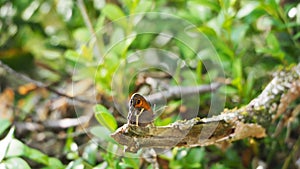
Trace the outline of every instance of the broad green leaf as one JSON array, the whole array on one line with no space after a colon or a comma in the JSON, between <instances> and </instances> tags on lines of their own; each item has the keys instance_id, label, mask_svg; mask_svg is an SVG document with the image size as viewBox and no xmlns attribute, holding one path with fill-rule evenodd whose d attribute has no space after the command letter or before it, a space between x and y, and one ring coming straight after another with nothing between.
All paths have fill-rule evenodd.
<instances>
[{"instance_id":1,"label":"broad green leaf","mask_svg":"<svg viewBox=\"0 0 300 169\"><path fill-rule=\"evenodd\" d=\"M125 15L121 9L117 6L113 4L107 4L103 9L102 11L109 19L113 21L118 19L124 17Z\"/></svg>"},{"instance_id":2,"label":"broad green leaf","mask_svg":"<svg viewBox=\"0 0 300 169\"><path fill-rule=\"evenodd\" d=\"M56 158L50 157L48 160L49 168L57 169L61 169L60 168L62 169L66 167L62 164L62 162Z\"/></svg>"},{"instance_id":3,"label":"broad green leaf","mask_svg":"<svg viewBox=\"0 0 300 169\"><path fill-rule=\"evenodd\" d=\"M49 156L43 153L38 150L31 148L27 146L23 143L20 141L16 139L13 139L10 144L7 153L7 157L11 157L22 156L27 157L27 158L39 163L43 164L51 168L64 168L63 164L57 159L55 158L47 157Z\"/></svg>"},{"instance_id":4,"label":"broad green leaf","mask_svg":"<svg viewBox=\"0 0 300 169\"><path fill-rule=\"evenodd\" d=\"M79 61L80 55L79 53L73 50L68 50L64 53L64 57L69 60L75 62L75 63Z\"/></svg>"},{"instance_id":5,"label":"broad green leaf","mask_svg":"<svg viewBox=\"0 0 300 169\"><path fill-rule=\"evenodd\" d=\"M78 41L81 42L85 43L89 41L91 37L91 35L87 28L86 27L83 27L76 29L73 33L74 38Z\"/></svg>"},{"instance_id":6,"label":"broad green leaf","mask_svg":"<svg viewBox=\"0 0 300 169\"><path fill-rule=\"evenodd\" d=\"M219 91L224 94L228 95L232 95L237 93L239 91L235 88L230 86L226 86L224 85L220 87Z\"/></svg>"},{"instance_id":7,"label":"broad green leaf","mask_svg":"<svg viewBox=\"0 0 300 169\"><path fill-rule=\"evenodd\" d=\"M10 144L8 148L6 156L9 157L15 157L25 155L26 145L20 141L16 139L13 139Z\"/></svg>"},{"instance_id":8,"label":"broad green leaf","mask_svg":"<svg viewBox=\"0 0 300 169\"><path fill-rule=\"evenodd\" d=\"M9 132L4 139L0 141L0 163L4 158L5 156L10 143L12 141L13 137L14 129L16 128L12 127Z\"/></svg>"},{"instance_id":9,"label":"broad green leaf","mask_svg":"<svg viewBox=\"0 0 300 169\"><path fill-rule=\"evenodd\" d=\"M122 159L123 163L121 166L124 167L128 168L139 169L139 158L131 158L125 157Z\"/></svg>"},{"instance_id":10,"label":"broad green leaf","mask_svg":"<svg viewBox=\"0 0 300 169\"><path fill-rule=\"evenodd\" d=\"M104 106L100 105L96 105L94 108L95 114L95 116L98 122L103 126L107 128L111 131L115 131L117 127L117 123L114 117L113 116Z\"/></svg>"},{"instance_id":11,"label":"broad green leaf","mask_svg":"<svg viewBox=\"0 0 300 169\"><path fill-rule=\"evenodd\" d=\"M261 53L269 55L282 61L283 61L286 54L281 48L280 44L278 40L274 34L275 33L269 33L266 39L267 45L267 47L265 47L257 48L256 51L257 53Z\"/></svg>"},{"instance_id":12,"label":"broad green leaf","mask_svg":"<svg viewBox=\"0 0 300 169\"><path fill-rule=\"evenodd\" d=\"M5 119L0 119L0 125L1 123L0 128L0 137L3 133L10 125L11 124L9 120Z\"/></svg>"},{"instance_id":13,"label":"broad green leaf","mask_svg":"<svg viewBox=\"0 0 300 169\"><path fill-rule=\"evenodd\" d=\"M220 3L219 5L218 1L210 0L200 0L202 1L197 0L193 0L190 2L193 2L203 6L205 6L211 9L212 10L217 11L215 12L219 12L220 10Z\"/></svg>"},{"instance_id":14,"label":"broad green leaf","mask_svg":"<svg viewBox=\"0 0 300 169\"><path fill-rule=\"evenodd\" d=\"M259 4L259 2L255 1L250 1L246 3L242 6L241 7L237 13L236 17L238 18L242 18L250 15L252 11L253 12L256 9Z\"/></svg>"},{"instance_id":15,"label":"broad green leaf","mask_svg":"<svg viewBox=\"0 0 300 169\"><path fill-rule=\"evenodd\" d=\"M124 28L126 28L127 24L127 21L126 21L124 12L117 6L113 4L107 4L103 9L102 11L104 15L112 21L117 23L121 25Z\"/></svg>"},{"instance_id":16,"label":"broad green leaf","mask_svg":"<svg viewBox=\"0 0 300 169\"><path fill-rule=\"evenodd\" d=\"M55 158L50 157L47 155L41 152L40 151L26 146L26 150L24 156L32 160L45 165L51 168L64 168L63 164L57 159Z\"/></svg>"},{"instance_id":17,"label":"broad green leaf","mask_svg":"<svg viewBox=\"0 0 300 169\"><path fill-rule=\"evenodd\" d=\"M195 168L193 169L201 168L201 163L186 163L185 168Z\"/></svg>"},{"instance_id":18,"label":"broad green leaf","mask_svg":"<svg viewBox=\"0 0 300 169\"><path fill-rule=\"evenodd\" d=\"M211 166L211 169L229 169L227 167L222 164L218 163L214 164Z\"/></svg>"},{"instance_id":19,"label":"broad green leaf","mask_svg":"<svg viewBox=\"0 0 300 169\"><path fill-rule=\"evenodd\" d=\"M15 158L10 158L4 161L3 164L4 164L6 169L30 169L30 167L26 161L18 157L13 157Z\"/></svg>"},{"instance_id":20,"label":"broad green leaf","mask_svg":"<svg viewBox=\"0 0 300 169\"><path fill-rule=\"evenodd\" d=\"M244 41L241 40L245 39L245 36L247 31L249 27L249 26L245 24L243 25L239 25L234 28L236 29L232 29L231 37L232 41L236 44L234 45L243 45L240 43Z\"/></svg>"},{"instance_id":21,"label":"broad green leaf","mask_svg":"<svg viewBox=\"0 0 300 169\"><path fill-rule=\"evenodd\" d=\"M220 4L221 6L224 10L228 10L229 8L232 4L233 2L234 4L234 1L226 0L220 0Z\"/></svg>"},{"instance_id":22,"label":"broad green leaf","mask_svg":"<svg viewBox=\"0 0 300 169\"><path fill-rule=\"evenodd\" d=\"M204 158L205 154L205 150L202 148L193 148L192 150L191 148L187 156L186 157L187 162L194 165L197 164L201 165L200 164L200 163Z\"/></svg>"},{"instance_id":23,"label":"broad green leaf","mask_svg":"<svg viewBox=\"0 0 300 169\"><path fill-rule=\"evenodd\" d=\"M217 38L213 40L213 44L215 45L218 50L218 55L219 53L220 58L223 62L229 60L230 62L235 58L235 54L233 50L228 45L221 40L223 39Z\"/></svg>"},{"instance_id":24,"label":"broad green leaf","mask_svg":"<svg viewBox=\"0 0 300 169\"><path fill-rule=\"evenodd\" d=\"M92 134L97 137L104 140L108 140L110 138L109 134L110 136L110 130L109 132L108 128L101 126L94 126L96 127L92 127L90 131L91 133Z\"/></svg>"},{"instance_id":25,"label":"broad green leaf","mask_svg":"<svg viewBox=\"0 0 300 169\"><path fill-rule=\"evenodd\" d=\"M170 168L175 169L182 169L183 168L181 164L180 165L180 161L175 160L171 160L173 161L170 161L169 166Z\"/></svg>"},{"instance_id":26,"label":"broad green leaf","mask_svg":"<svg viewBox=\"0 0 300 169\"><path fill-rule=\"evenodd\" d=\"M206 35L215 37L216 36L218 35L216 34L215 30L208 26L201 26L197 28L199 29L198 30Z\"/></svg>"},{"instance_id":27,"label":"broad green leaf","mask_svg":"<svg viewBox=\"0 0 300 169\"><path fill-rule=\"evenodd\" d=\"M243 78L242 71L242 62L240 58L236 58L233 62L232 67L232 72L234 79L232 81L232 85L236 86L239 92L239 94L241 94L243 90L242 79Z\"/></svg>"},{"instance_id":28,"label":"broad green leaf","mask_svg":"<svg viewBox=\"0 0 300 169\"><path fill-rule=\"evenodd\" d=\"M153 3L155 2L149 1L144 1L140 3L139 3L135 10L136 14L137 13L149 12L151 8L152 6L153 8Z\"/></svg>"},{"instance_id":29,"label":"broad green leaf","mask_svg":"<svg viewBox=\"0 0 300 169\"><path fill-rule=\"evenodd\" d=\"M47 155L35 149L29 148L31 147L26 147L26 151L24 155L25 156L37 162L47 165L49 165L48 160L49 159Z\"/></svg>"},{"instance_id":30,"label":"broad green leaf","mask_svg":"<svg viewBox=\"0 0 300 169\"><path fill-rule=\"evenodd\" d=\"M278 50L280 47L279 43L277 39L273 33L269 33L266 40L267 40L267 43L270 48L274 50Z\"/></svg>"},{"instance_id":31,"label":"broad green leaf","mask_svg":"<svg viewBox=\"0 0 300 169\"><path fill-rule=\"evenodd\" d=\"M233 77L236 78L242 78L242 62L241 58L235 58L234 62L233 60L232 69Z\"/></svg>"},{"instance_id":32,"label":"broad green leaf","mask_svg":"<svg viewBox=\"0 0 300 169\"><path fill-rule=\"evenodd\" d=\"M279 14L279 10L278 6L275 2L271 0L270 3L265 3L260 6L270 15L275 19L280 19L279 16L280 18Z\"/></svg>"},{"instance_id":33,"label":"broad green leaf","mask_svg":"<svg viewBox=\"0 0 300 169\"><path fill-rule=\"evenodd\" d=\"M82 158L90 164L94 166L97 162L98 146L99 145L95 143L91 143L87 145L84 149L82 156Z\"/></svg>"}]
</instances>

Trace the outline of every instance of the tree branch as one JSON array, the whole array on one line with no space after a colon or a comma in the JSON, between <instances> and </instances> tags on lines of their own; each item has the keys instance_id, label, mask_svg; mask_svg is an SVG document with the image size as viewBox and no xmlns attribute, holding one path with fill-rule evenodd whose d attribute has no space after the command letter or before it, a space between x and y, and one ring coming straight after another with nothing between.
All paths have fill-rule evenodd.
<instances>
[{"instance_id":1,"label":"tree branch","mask_svg":"<svg viewBox=\"0 0 300 169\"><path fill-rule=\"evenodd\" d=\"M14 124L18 133L22 133L28 131L41 131L45 129L64 129L72 127L75 127L86 123L90 120L92 116L87 116L83 115L76 118L68 118L53 120L48 120L41 122L14 122Z\"/></svg>"},{"instance_id":2,"label":"tree branch","mask_svg":"<svg viewBox=\"0 0 300 169\"><path fill-rule=\"evenodd\" d=\"M247 105L239 109L225 110L219 114L221 115L201 119L195 118L190 120L178 121L167 126L157 127L158 126L144 127L138 127L126 124L121 127L111 135L117 142L127 147L126 151L135 152L141 148L171 148L177 146L193 147L196 146L204 146L219 143L225 141L232 141L252 137L260 138L266 135L266 127L269 126L276 117L285 111L282 107L288 107L281 104L289 104L296 99L300 97L300 64L299 64L291 69L286 71L284 70L275 74L273 79L258 97L254 99ZM283 97L289 97L292 95L294 99L283 102ZM282 110L278 111L280 106Z\"/></svg>"},{"instance_id":3,"label":"tree branch","mask_svg":"<svg viewBox=\"0 0 300 169\"><path fill-rule=\"evenodd\" d=\"M158 103L164 100L168 100L179 99L184 96L186 96L204 93L211 92L216 90L223 84L219 83L213 83L209 85L190 86L176 86L168 88L168 90L155 93L145 97L150 103Z\"/></svg>"},{"instance_id":4,"label":"tree branch","mask_svg":"<svg viewBox=\"0 0 300 169\"><path fill-rule=\"evenodd\" d=\"M5 64L0 60L0 67L2 67L6 72L15 76L16 78L21 79L29 83L33 83L35 85L40 88L44 88L51 92L63 97L67 98L67 100L71 102L71 101L75 101L90 104L96 104L96 101L87 100L76 97L70 96L69 95L58 90L44 83L33 79L28 76L25 75L17 72Z\"/></svg>"}]
</instances>

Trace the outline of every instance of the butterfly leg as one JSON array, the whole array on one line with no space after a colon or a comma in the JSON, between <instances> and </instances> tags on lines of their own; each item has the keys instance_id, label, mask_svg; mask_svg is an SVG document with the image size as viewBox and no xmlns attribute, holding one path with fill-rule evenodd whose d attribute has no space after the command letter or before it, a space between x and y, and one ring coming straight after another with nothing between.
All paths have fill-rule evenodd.
<instances>
[{"instance_id":1,"label":"butterfly leg","mask_svg":"<svg viewBox=\"0 0 300 169\"><path fill-rule=\"evenodd\" d=\"M143 113L144 109L143 107L140 112L137 114L136 115L136 126L138 126L138 121L140 120L138 120L140 115Z\"/></svg>"}]
</instances>

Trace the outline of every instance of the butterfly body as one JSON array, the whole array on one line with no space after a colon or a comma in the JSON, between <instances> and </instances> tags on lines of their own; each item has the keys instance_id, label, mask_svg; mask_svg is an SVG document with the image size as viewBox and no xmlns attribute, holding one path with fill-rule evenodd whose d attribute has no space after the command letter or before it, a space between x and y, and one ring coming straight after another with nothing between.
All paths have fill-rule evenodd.
<instances>
[{"instance_id":1,"label":"butterfly body","mask_svg":"<svg viewBox=\"0 0 300 169\"><path fill-rule=\"evenodd\" d=\"M153 112L150 103L141 95L136 93L134 94L133 94L129 102L129 111L127 119L129 124L133 124L137 126L141 126L144 127L148 125L153 123L154 118L154 114Z\"/></svg>"}]
</instances>

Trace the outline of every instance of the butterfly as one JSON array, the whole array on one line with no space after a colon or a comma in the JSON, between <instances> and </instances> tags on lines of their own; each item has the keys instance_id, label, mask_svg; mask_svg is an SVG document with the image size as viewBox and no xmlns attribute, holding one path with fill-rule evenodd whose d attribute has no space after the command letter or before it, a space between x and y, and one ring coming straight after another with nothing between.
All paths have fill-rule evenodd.
<instances>
[{"instance_id":1,"label":"butterfly","mask_svg":"<svg viewBox=\"0 0 300 169\"><path fill-rule=\"evenodd\" d=\"M142 95L136 93L134 94L133 94L129 102L129 111L127 119L128 120L128 124L132 124L137 126L141 126L144 127L150 124L153 124L154 118L155 116L150 104Z\"/></svg>"}]
</instances>

